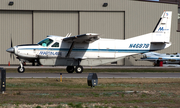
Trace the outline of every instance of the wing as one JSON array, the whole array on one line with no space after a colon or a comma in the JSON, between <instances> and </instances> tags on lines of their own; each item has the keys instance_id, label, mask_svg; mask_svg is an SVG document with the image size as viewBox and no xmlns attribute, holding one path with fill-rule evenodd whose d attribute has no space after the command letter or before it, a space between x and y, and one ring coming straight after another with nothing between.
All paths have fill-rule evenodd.
<instances>
[{"instance_id":1,"label":"wing","mask_svg":"<svg viewBox=\"0 0 180 108\"><path fill-rule=\"evenodd\" d=\"M85 34L80 35L69 37L67 37L63 39L64 42L68 42L72 44L71 45L69 49L67 55L66 53L66 57L67 59L70 55L75 43L88 43L93 42L99 39L98 34L92 33L87 33Z\"/></svg>"},{"instance_id":2,"label":"wing","mask_svg":"<svg viewBox=\"0 0 180 108\"><path fill-rule=\"evenodd\" d=\"M93 42L99 39L98 34L92 33L87 33L85 34L74 36L64 38L63 41L73 43L71 42L80 43L88 43Z\"/></svg>"}]
</instances>

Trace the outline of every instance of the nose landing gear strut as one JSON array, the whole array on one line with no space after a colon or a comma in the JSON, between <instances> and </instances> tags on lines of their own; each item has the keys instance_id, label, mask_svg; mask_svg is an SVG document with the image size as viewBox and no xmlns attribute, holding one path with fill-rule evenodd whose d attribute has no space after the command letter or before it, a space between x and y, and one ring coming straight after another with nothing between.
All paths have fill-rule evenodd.
<instances>
[{"instance_id":1,"label":"nose landing gear strut","mask_svg":"<svg viewBox=\"0 0 180 108\"><path fill-rule=\"evenodd\" d=\"M19 69L17 69L19 73L24 73L25 69L21 60L19 59L20 66L17 68Z\"/></svg>"}]
</instances>

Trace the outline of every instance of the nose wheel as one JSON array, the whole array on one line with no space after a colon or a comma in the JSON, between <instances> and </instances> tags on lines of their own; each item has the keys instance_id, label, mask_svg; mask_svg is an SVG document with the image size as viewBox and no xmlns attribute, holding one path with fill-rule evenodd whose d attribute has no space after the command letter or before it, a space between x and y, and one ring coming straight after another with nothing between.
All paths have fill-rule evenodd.
<instances>
[{"instance_id":1,"label":"nose wheel","mask_svg":"<svg viewBox=\"0 0 180 108\"><path fill-rule=\"evenodd\" d=\"M20 66L17 68L19 69L17 69L19 73L24 73L25 69L21 60L19 59Z\"/></svg>"},{"instance_id":2,"label":"nose wheel","mask_svg":"<svg viewBox=\"0 0 180 108\"><path fill-rule=\"evenodd\" d=\"M19 66L18 69L19 74L20 73L24 73L25 69L24 67Z\"/></svg>"}]
</instances>

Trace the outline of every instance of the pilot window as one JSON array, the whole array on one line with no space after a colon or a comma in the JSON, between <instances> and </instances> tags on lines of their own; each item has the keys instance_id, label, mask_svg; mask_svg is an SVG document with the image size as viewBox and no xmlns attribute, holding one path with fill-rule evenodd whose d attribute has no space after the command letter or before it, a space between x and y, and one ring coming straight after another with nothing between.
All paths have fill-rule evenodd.
<instances>
[{"instance_id":1,"label":"pilot window","mask_svg":"<svg viewBox=\"0 0 180 108\"><path fill-rule=\"evenodd\" d=\"M53 41L52 39L47 38L43 40L38 43L38 44L43 46L46 47L50 45Z\"/></svg>"},{"instance_id":2,"label":"pilot window","mask_svg":"<svg viewBox=\"0 0 180 108\"><path fill-rule=\"evenodd\" d=\"M59 47L59 43L57 42L55 43L50 47Z\"/></svg>"}]
</instances>

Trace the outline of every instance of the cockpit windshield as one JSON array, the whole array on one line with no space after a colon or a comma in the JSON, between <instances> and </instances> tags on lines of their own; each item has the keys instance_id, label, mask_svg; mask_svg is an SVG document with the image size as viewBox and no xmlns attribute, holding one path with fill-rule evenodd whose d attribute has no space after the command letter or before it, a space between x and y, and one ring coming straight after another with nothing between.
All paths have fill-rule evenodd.
<instances>
[{"instance_id":1,"label":"cockpit windshield","mask_svg":"<svg viewBox=\"0 0 180 108\"><path fill-rule=\"evenodd\" d=\"M50 45L53 41L52 39L47 38L39 42L38 43L38 44L44 47L46 47Z\"/></svg>"}]
</instances>

